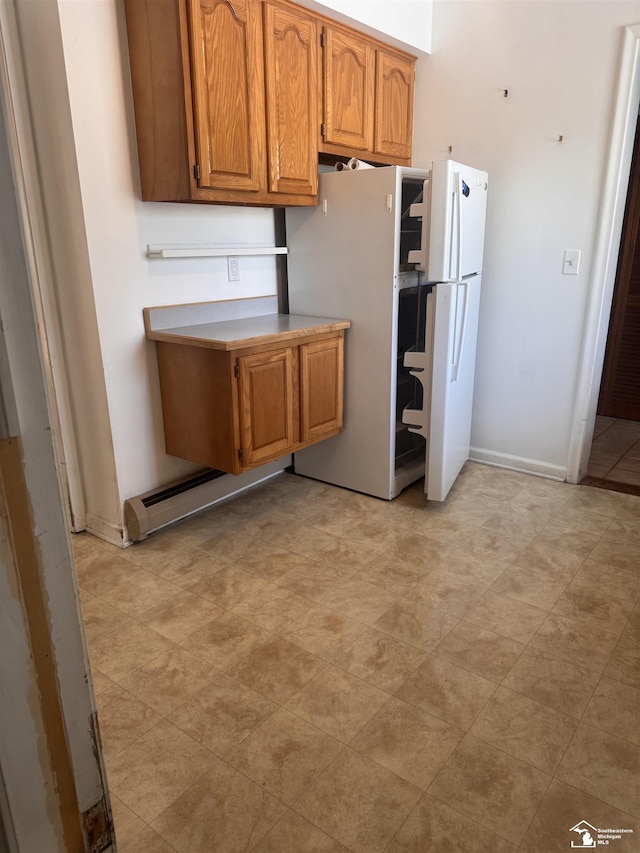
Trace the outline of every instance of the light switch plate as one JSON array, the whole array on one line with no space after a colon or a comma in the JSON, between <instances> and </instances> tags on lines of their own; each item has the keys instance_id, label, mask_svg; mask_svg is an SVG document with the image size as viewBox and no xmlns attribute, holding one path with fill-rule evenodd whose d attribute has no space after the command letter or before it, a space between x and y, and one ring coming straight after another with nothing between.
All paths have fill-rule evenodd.
<instances>
[{"instance_id":1,"label":"light switch plate","mask_svg":"<svg viewBox=\"0 0 640 853\"><path fill-rule=\"evenodd\" d=\"M577 275L579 271L581 252L580 250L565 250L563 265L563 274L568 275Z\"/></svg>"}]
</instances>

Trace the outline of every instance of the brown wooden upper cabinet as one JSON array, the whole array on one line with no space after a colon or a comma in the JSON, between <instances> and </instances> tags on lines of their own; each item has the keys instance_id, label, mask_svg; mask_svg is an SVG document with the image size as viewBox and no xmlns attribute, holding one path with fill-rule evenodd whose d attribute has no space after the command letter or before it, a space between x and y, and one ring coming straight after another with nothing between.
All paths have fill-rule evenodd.
<instances>
[{"instance_id":1,"label":"brown wooden upper cabinet","mask_svg":"<svg viewBox=\"0 0 640 853\"><path fill-rule=\"evenodd\" d=\"M381 46L367 37L337 25L325 26L322 34L323 56L323 118L321 126L321 148L323 152L357 157L375 162L410 165L412 148L414 70L415 61L413 57Z\"/></svg>"},{"instance_id":2,"label":"brown wooden upper cabinet","mask_svg":"<svg viewBox=\"0 0 640 853\"><path fill-rule=\"evenodd\" d=\"M264 48L266 83L268 172L269 188L271 192L291 193L303 196L316 196L317 184L318 44L318 28L314 19L301 10L265 2L263 6L264 14Z\"/></svg>"},{"instance_id":3,"label":"brown wooden upper cabinet","mask_svg":"<svg viewBox=\"0 0 640 853\"><path fill-rule=\"evenodd\" d=\"M188 0L188 25L193 93L193 118L196 147L196 180L199 189L258 191L264 187L265 146L264 141L264 84L261 45L260 4L249 0Z\"/></svg>"},{"instance_id":4,"label":"brown wooden upper cabinet","mask_svg":"<svg viewBox=\"0 0 640 853\"><path fill-rule=\"evenodd\" d=\"M414 99L414 71L415 59L378 48L376 52L376 92L374 130L374 153L389 158L395 163L410 165L412 153L413 103Z\"/></svg>"},{"instance_id":5,"label":"brown wooden upper cabinet","mask_svg":"<svg viewBox=\"0 0 640 853\"><path fill-rule=\"evenodd\" d=\"M410 164L413 105L413 68L415 59L285 0L125 0L142 194L143 200L212 202L263 205L308 205L317 203L317 160L319 151L389 163Z\"/></svg>"},{"instance_id":6,"label":"brown wooden upper cabinet","mask_svg":"<svg viewBox=\"0 0 640 853\"><path fill-rule=\"evenodd\" d=\"M322 136L327 146L340 146L351 151L364 152L373 150L375 75L375 51L370 42L357 34L333 27L326 26L323 33L323 120Z\"/></svg>"}]
</instances>

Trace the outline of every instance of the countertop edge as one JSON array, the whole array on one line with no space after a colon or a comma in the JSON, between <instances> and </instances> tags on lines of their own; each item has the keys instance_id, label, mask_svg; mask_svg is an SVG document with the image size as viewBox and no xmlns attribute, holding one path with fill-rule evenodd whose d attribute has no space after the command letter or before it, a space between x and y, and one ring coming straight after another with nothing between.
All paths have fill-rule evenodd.
<instances>
[{"instance_id":1,"label":"countertop edge","mask_svg":"<svg viewBox=\"0 0 640 853\"><path fill-rule=\"evenodd\" d=\"M179 329L171 330L146 331L146 336L148 340L228 351L267 344L297 340L344 330L351 327L351 321L335 319L328 323L324 318L308 317L309 325L299 329L285 330L247 335L229 340L221 340L214 337L204 337L200 338L192 334L188 335L181 334ZM319 323L313 323L317 319Z\"/></svg>"}]
</instances>

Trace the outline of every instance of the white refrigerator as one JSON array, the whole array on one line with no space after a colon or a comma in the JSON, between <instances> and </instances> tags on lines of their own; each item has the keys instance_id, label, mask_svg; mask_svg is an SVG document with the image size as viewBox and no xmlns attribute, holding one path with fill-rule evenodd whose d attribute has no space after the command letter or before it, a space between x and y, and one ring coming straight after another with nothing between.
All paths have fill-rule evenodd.
<instances>
[{"instance_id":1,"label":"white refrigerator","mask_svg":"<svg viewBox=\"0 0 640 853\"><path fill-rule=\"evenodd\" d=\"M318 207L286 210L288 260L289 311L298 314L342 317L352 322L345 340L345 425L342 434L295 454L296 473L384 499L394 498L408 485L424 475L427 498L444 501L469 453L488 178L487 173L453 161L435 161L429 171L399 166L326 172L320 175Z\"/></svg>"}]
</instances>

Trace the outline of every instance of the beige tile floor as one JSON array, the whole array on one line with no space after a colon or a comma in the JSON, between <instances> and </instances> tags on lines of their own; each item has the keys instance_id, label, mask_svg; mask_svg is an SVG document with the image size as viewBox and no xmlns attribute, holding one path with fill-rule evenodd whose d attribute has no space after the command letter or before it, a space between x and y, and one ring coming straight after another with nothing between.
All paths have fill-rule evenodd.
<instances>
[{"instance_id":1,"label":"beige tile floor","mask_svg":"<svg viewBox=\"0 0 640 853\"><path fill-rule=\"evenodd\" d=\"M444 506L425 504L419 483L390 504L285 473L236 499L179 523L122 552L86 534L73 537L110 790L121 853L295 853L469 851L476 853L566 851L579 837L569 829L584 819L595 827L634 830L610 846L615 853L640 850L640 606L640 497L554 482L468 463Z\"/></svg>"},{"instance_id":2,"label":"beige tile floor","mask_svg":"<svg viewBox=\"0 0 640 853\"><path fill-rule=\"evenodd\" d=\"M629 485L640 486L640 421L636 421L597 416L592 447L588 465L588 476L596 477Z\"/></svg>"}]
</instances>

